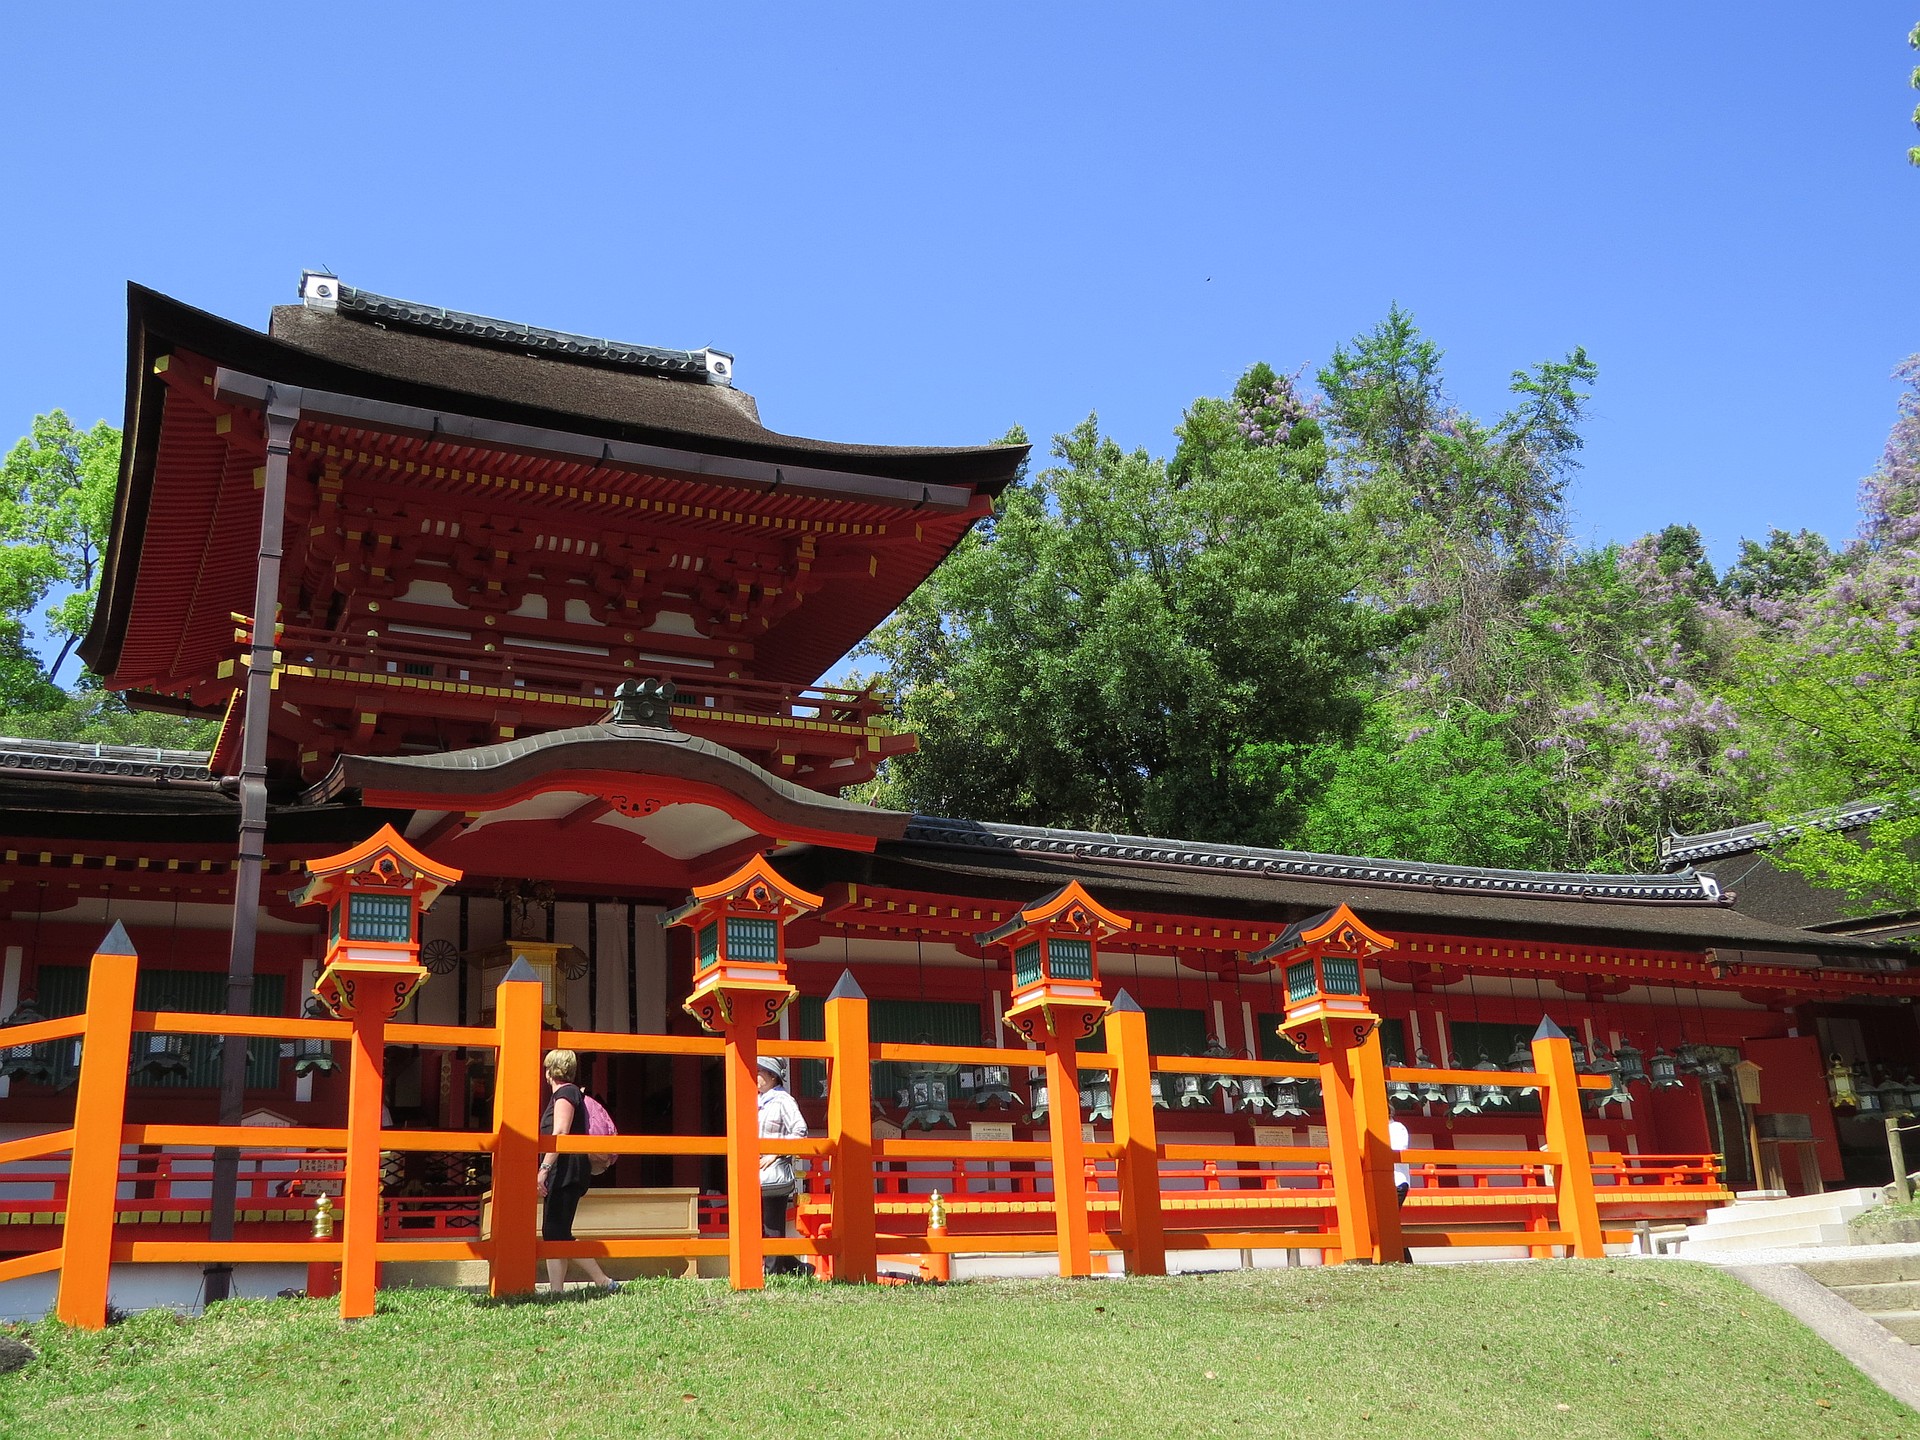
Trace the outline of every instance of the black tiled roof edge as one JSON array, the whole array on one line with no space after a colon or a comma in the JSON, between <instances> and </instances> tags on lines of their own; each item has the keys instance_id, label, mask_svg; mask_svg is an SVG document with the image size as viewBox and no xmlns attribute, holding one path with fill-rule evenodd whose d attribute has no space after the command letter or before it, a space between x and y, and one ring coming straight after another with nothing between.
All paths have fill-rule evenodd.
<instances>
[{"instance_id":1,"label":"black tiled roof edge","mask_svg":"<svg viewBox=\"0 0 1920 1440\"><path fill-rule=\"evenodd\" d=\"M644 346L582 335L420 304L340 284L338 291L338 312L361 318L383 321L518 351L528 350L713 384L730 383L710 370L707 352Z\"/></svg>"},{"instance_id":2,"label":"black tiled roof edge","mask_svg":"<svg viewBox=\"0 0 1920 1440\"><path fill-rule=\"evenodd\" d=\"M1094 860L1349 883L1362 886L1441 891L1458 891L1647 904L1728 905L1731 901L1712 877L1692 873L1628 876L1500 870L1297 852L915 816L904 839L928 844L1075 857Z\"/></svg>"},{"instance_id":3,"label":"black tiled roof edge","mask_svg":"<svg viewBox=\"0 0 1920 1440\"><path fill-rule=\"evenodd\" d=\"M139 779L209 781L215 780L208 767L211 756L207 752L166 750L157 748L55 741L0 736L0 771L39 772L65 776L103 776Z\"/></svg>"},{"instance_id":4,"label":"black tiled roof edge","mask_svg":"<svg viewBox=\"0 0 1920 1440\"><path fill-rule=\"evenodd\" d=\"M1790 840L1810 831L1855 829L1872 823L1890 811L1894 802L1882 800L1836 807L1830 810L1811 812L1782 823L1760 822L1692 836L1671 835L1661 841L1661 863L1679 865L1764 849L1781 840Z\"/></svg>"}]
</instances>

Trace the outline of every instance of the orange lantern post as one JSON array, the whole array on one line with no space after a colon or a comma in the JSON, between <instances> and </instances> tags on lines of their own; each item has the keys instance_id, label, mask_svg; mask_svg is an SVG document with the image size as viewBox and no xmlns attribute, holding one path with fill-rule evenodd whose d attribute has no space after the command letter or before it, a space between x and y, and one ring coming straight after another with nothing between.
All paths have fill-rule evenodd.
<instances>
[{"instance_id":1,"label":"orange lantern post","mask_svg":"<svg viewBox=\"0 0 1920 1440\"><path fill-rule=\"evenodd\" d=\"M662 926L684 926L694 933L694 987L682 1007L706 1029L723 1035L726 1091L730 1283L734 1289L762 1288L764 1251L760 1229L761 1199L757 1085L756 1073L758 1029L774 1022L798 993L786 976L784 924L821 906L823 898L791 886L759 855L726 879L694 890L687 904L660 917Z\"/></svg>"},{"instance_id":2,"label":"orange lantern post","mask_svg":"<svg viewBox=\"0 0 1920 1440\"><path fill-rule=\"evenodd\" d=\"M1373 956L1397 948L1397 942L1368 928L1344 904L1294 923L1271 944L1249 958L1256 963L1270 963L1281 971L1285 989L1285 1016L1277 1031L1300 1049L1319 1058L1342 1254L1349 1264L1400 1261L1403 1252L1389 1131L1390 1116L1376 1013L1365 988L1365 964Z\"/></svg>"},{"instance_id":3,"label":"orange lantern post","mask_svg":"<svg viewBox=\"0 0 1920 1440\"><path fill-rule=\"evenodd\" d=\"M1097 1029L1109 1009L1099 971L1099 945L1106 937L1131 928L1132 922L1098 904L1076 880L1024 908L997 928L974 937L982 945L1004 944L1011 953L1013 980L1010 1005L1003 1019L1021 1035L1044 1049L1049 1097L1049 1131L1059 1265L1062 1276L1088 1275L1092 1269L1076 1044Z\"/></svg>"},{"instance_id":4,"label":"orange lantern post","mask_svg":"<svg viewBox=\"0 0 1920 1440\"><path fill-rule=\"evenodd\" d=\"M342 1318L360 1318L373 1314L376 1283L375 1249L379 1230L380 1142L386 1024L429 975L419 961L419 917L463 872L431 862L388 825L350 851L307 863L311 879L296 897L297 903L326 905L328 912L328 949L314 992L331 1013L352 1023L346 1169L341 1208L342 1273L340 1296Z\"/></svg>"}]
</instances>

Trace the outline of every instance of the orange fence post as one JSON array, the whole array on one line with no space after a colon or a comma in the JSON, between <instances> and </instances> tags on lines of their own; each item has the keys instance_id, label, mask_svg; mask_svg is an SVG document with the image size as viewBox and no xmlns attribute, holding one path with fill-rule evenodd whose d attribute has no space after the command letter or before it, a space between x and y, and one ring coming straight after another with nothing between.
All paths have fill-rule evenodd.
<instances>
[{"instance_id":1,"label":"orange fence post","mask_svg":"<svg viewBox=\"0 0 1920 1440\"><path fill-rule=\"evenodd\" d=\"M1364 1161L1363 1140L1351 1051L1340 1045L1327 1045L1320 1066L1341 1255L1344 1262L1370 1263L1378 1257L1379 1247Z\"/></svg>"},{"instance_id":2,"label":"orange fence post","mask_svg":"<svg viewBox=\"0 0 1920 1440\"><path fill-rule=\"evenodd\" d=\"M87 997L86 1022L78 1083L62 1263L55 1313L60 1322L85 1329L101 1329L106 1324L112 1243L131 1042L137 956L123 925L117 921L92 958Z\"/></svg>"},{"instance_id":3,"label":"orange fence post","mask_svg":"<svg viewBox=\"0 0 1920 1440\"><path fill-rule=\"evenodd\" d=\"M534 1292L536 1285L541 1048L542 988L538 975L522 956L516 958L498 988L496 1000L498 1047L493 1106L490 1294L495 1297Z\"/></svg>"},{"instance_id":4,"label":"orange fence post","mask_svg":"<svg viewBox=\"0 0 1920 1440\"><path fill-rule=\"evenodd\" d=\"M728 1247L730 1285L734 1290L764 1288L764 1247L761 1225L760 1147L756 1071L759 1027L749 1023L729 1022L724 1031L725 1048L723 1057L727 1130L726 1167L729 1202Z\"/></svg>"},{"instance_id":5,"label":"orange fence post","mask_svg":"<svg viewBox=\"0 0 1920 1440\"><path fill-rule=\"evenodd\" d=\"M380 1230L381 1143L386 1016L378 1008L356 1009L351 1017L348 1112L345 1170L340 1221L342 1245L339 1298L342 1319L366 1318L374 1313L377 1279L375 1252ZM496 1205L495 1224L500 1223Z\"/></svg>"},{"instance_id":6,"label":"orange fence post","mask_svg":"<svg viewBox=\"0 0 1920 1440\"><path fill-rule=\"evenodd\" d=\"M1405 1253L1394 1174L1395 1159L1389 1131L1391 1117L1379 1029L1377 1025L1362 1043L1350 1051L1350 1063L1355 1090L1356 1116L1361 1138L1361 1166L1372 1222L1375 1263L1395 1263L1404 1259Z\"/></svg>"},{"instance_id":7,"label":"orange fence post","mask_svg":"<svg viewBox=\"0 0 1920 1440\"><path fill-rule=\"evenodd\" d=\"M1053 1192L1060 1274L1067 1277L1090 1275L1092 1270L1089 1213L1084 1175L1085 1164L1075 1040L1066 1036L1051 1033L1046 1040L1045 1053L1049 1092L1049 1124Z\"/></svg>"},{"instance_id":8,"label":"orange fence post","mask_svg":"<svg viewBox=\"0 0 1920 1440\"><path fill-rule=\"evenodd\" d=\"M1126 1238L1125 1260L1128 1274L1162 1275L1166 1273L1165 1227L1161 1204L1156 1124L1151 1089L1152 1073L1145 1013L1124 989L1118 993L1106 1017L1107 1047L1115 1059L1113 1120L1121 1225Z\"/></svg>"},{"instance_id":9,"label":"orange fence post","mask_svg":"<svg viewBox=\"0 0 1920 1440\"><path fill-rule=\"evenodd\" d=\"M1569 1039L1549 1018L1543 1017L1532 1042L1534 1067L1545 1083L1545 1131L1548 1148L1559 1153L1556 1194L1560 1229L1572 1238L1572 1253L1581 1258L1601 1258L1605 1252L1581 1104L1581 1099Z\"/></svg>"},{"instance_id":10,"label":"orange fence post","mask_svg":"<svg viewBox=\"0 0 1920 1440\"><path fill-rule=\"evenodd\" d=\"M834 1244L833 1279L871 1284L877 1277L871 1086L869 1004L850 971L845 971L825 1003L825 1037L832 1051L828 1114L831 1168L831 1221Z\"/></svg>"}]
</instances>

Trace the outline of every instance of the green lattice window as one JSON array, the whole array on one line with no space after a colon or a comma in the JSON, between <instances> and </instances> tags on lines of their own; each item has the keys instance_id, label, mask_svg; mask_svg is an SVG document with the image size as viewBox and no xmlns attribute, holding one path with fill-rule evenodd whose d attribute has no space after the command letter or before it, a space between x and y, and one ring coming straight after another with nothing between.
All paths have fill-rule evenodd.
<instances>
[{"instance_id":1,"label":"green lattice window","mask_svg":"<svg viewBox=\"0 0 1920 1440\"><path fill-rule=\"evenodd\" d=\"M1038 943L1031 943L1016 948L1014 958L1016 987L1036 983L1040 978L1040 948Z\"/></svg>"},{"instance_id":2,"label":"green lattice window","mask_svg":"<svg viewBox=\"0 0 1920 1440\"><path fill-rule=\"evenodd\" d=\"M347 939L351 941L366 941L404 943L411 938L411 901L409 896L362 893L354 893L349 895L349 910L347 922Z\"/></svg>"},{"instance_id":3,"label":"green lattice window","mask_svg":"<svg viewBox=\"0 0 1920 1440\"><path fill-rule=\"evenodd\" d=\"M777 922L771 919L744 917L730 917L727 921L727 950L730 959L755 962L772 963L778 960Z\"/></svg>"},{"instance_id":4,"label":"green lattice window","mask_svg":"<svg viewBox=\"0 0 1920 1440\"><path fill-rule=\"evenodd\" d=\"M701 928L697 934L697 969L704 970L717 962L719 950L719 932L717 922Z\"/></svg>"},{"instance_id":5,"label":"green lattice window","mask_svg":"<svg viewBox=\"0 0 1920 1440\"><path fill-rule=\"evenodd\" d=\"M1295 962L1288 966L1286 972L1287 993L1289 1002L1299 1002L1315 994L1317 985L1312 959Z\"/></svg>"},{"instance_id":6,"label":"green lattice window","mask_svg":"<svg viewBox=\"0 0 1920 1440\"><path fill-rule=\"evenodd\" d=\"M198 1013L222 1013L225 1009L226 976L220 971L142 970L137 977L135 1007L144 1010L167 1009ZM158 1077L145 1073L132 1078L132 1085L165 1088L217 1087L220 1082L220 1037L185 1036L186 1072ZM39 969L38 996L42 1012L51 1019L77 1014L85 1009L88 968L83 966L44 966ZM254 1089L277 1089L280 1072L279 1040L259 1037L248 1042L247 1087ZM254 976L252 1013L257 1016L278 1016L284 1014L285 976L263 974ZM58 1043L53 1083L64 1086L75 1077L72 1042ZM132 1041L132 1063L137 1064L150 1050L151 1036L136 1033Z\"/></svg>"},{"instance_id":7,"label":"green lattice window","mask_svg":"<svg viewBox=\"0 0 1920 1440\"><path fill-rule=\"evenodd\" d=\"M1322 977L1325 993L1336 995L1357 996L1361 994L1360 963L1351 957L1328 956L1321 959Z\"/></svg>"},{"instance_id":8,"label":"green lattice window","mask_svg":"<svg viewBox=\"0 0 1920 1440\"><path fill-rule=\"evenodd\" d=\"M1091 942L1083 939L1053 938L1048 941L1051 977L1055 979L1088 980L1092 978Z\"/></svg>"}]
</instances>

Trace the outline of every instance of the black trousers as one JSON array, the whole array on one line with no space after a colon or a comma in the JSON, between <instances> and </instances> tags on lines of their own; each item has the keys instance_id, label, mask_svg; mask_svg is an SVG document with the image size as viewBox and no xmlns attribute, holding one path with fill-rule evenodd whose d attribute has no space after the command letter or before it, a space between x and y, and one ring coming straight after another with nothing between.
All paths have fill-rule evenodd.
<instances>
[{"instance_id":1,"label":"black trousers","mask_svg":"<svg viewBox=\"0 0 1920 1440\"><path fill-rule=\"evenodd\" d=\"M1403 1206L1410 1187L1408 1183L1402 1182L1396 1184L1396 1191L1397 1203ZM1410 1248L1403 1246L1403 1263L1413 1264Z\"/></svg>"},{"instance_id":2,"label":"black trousers","mask_svg":"<svg viewBox=\"0 0 1920 1440\"><path fill-rule=\"evenodd\" d=\"M785 1235L787 1209L791 1197L789 1192L783 1191L776 1193L763 1190L761 1203L763 1238L779 1238ZM767 1275L808 1273L808 1268L798 1256L767 1256L763 1262L763 1272Z\"/></svg>"}]
</instances>

